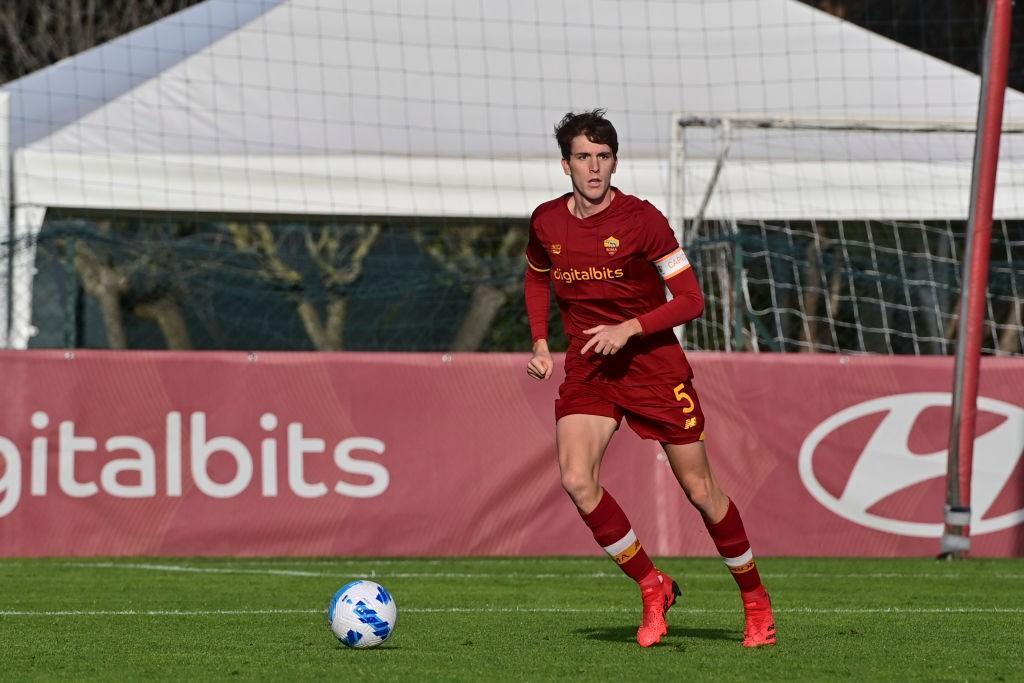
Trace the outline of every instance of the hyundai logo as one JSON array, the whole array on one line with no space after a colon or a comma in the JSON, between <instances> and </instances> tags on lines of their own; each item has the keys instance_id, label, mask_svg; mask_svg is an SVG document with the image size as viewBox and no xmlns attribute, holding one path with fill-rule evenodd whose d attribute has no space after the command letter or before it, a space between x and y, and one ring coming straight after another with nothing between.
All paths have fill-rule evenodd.
<instances>
[{"instance_id":1,"label":"hyundai logo","mask_svg":"<svg viewBox=\"0 0 1024 683\"><path fill-rule=\"evenodd\" d=\"M915 453L910 450L910 436L919 417L929 408L950 408L952 401L950 393L907 393L874 399L847 408L829 417L813 429L801 446L799 457L799 472L802 483L816 500L835 514L869 528L905 536L939 538L943 531L941 504L936 506L936 523L889 518L868 511L876 504L890 496L920 483L947 475L948 449L927 453ZM977 403L979 412L987 412L1006 417L997 426L975 439L971 499L972 516L971 531L975 535L996 532L1024 522L1024 508L989 518L987 514L1014 471L1024 449L1024 408L1003 401L979 397ZM819 444L835 431L860 419L881 414L881 421L867 440L838 495L833 494L822 485L819 475L827 459Z\"/></svg>"}]
</instances>

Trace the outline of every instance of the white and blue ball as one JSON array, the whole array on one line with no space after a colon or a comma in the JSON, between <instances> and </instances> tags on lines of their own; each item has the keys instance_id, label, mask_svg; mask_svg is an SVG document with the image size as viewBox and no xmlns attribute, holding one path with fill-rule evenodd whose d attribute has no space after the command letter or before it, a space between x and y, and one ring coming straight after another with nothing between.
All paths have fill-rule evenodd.
<instances>
[{"instance_id":1,"label":"white and blue ball","mask_svg":"<svg viewBox=\"0 0 1024 683\"><path fill-rule=\"evenodd\" d=\"M397 609L394 599L384 587L372 581L366 580L355 580L341 587L333 596L328 606L327 617L333 632L341 643L351 648L368 648L376 646L388 639L393 632L397 619Z\"/></svg>"}]
</instances>

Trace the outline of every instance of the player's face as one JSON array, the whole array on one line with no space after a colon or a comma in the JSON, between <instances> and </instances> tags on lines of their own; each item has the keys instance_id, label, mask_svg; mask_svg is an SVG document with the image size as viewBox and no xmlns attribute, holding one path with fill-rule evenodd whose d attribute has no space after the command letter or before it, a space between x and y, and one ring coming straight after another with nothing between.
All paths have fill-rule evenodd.
<instances>
[{"instance_id":1,"label":"player's face","mask_svg":"<svg viewBox=\"0 0 1024 683\"><path fill-rule=\"evenodd\" d=\"M611 184L611 175L615 172L617 159L608 145L590 141L584 134L573 138L569 160L562 159L562 164L565 174L571 177L573 187L576 193L592 204L600 204L606 197Z\"/></svg>"}]
</instances>

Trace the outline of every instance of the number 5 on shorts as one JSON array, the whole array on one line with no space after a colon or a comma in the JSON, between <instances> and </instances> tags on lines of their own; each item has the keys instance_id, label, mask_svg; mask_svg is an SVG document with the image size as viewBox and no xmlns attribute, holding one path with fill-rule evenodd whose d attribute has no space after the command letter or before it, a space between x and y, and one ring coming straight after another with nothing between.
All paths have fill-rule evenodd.
<instances>
[{"instance_id":1,"label":"number 5 on shorts","mask_svg":"<svg viewBox=\"0 0 1024 683\"><path fill-rule=\"evenodd\" d=\"M682 409L685 415L693 411L695 406L693 399L689 394L685 392L685 383L681 383L674 388L675 399L680 402L686 401L687 405Z\"/></svg>"}]
</instances>

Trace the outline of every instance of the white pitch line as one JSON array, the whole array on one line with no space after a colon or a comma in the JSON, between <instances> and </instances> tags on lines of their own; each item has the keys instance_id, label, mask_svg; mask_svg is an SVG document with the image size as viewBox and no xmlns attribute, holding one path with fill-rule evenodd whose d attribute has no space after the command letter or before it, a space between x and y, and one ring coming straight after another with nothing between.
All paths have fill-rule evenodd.
<instances>
[{"instance_id":1,"label":"white pitch line","mask_svg":"<svg viewBox=\"0 0 1024 683\"><path fill-rule=\"evenodd\" d=\"M242 566L236 567L214 567L162 564L105 562L101 563L79 562L70 562L63 565L70 567L111 569L128 569L174 572L234 574L275 575L309 577L321 577L336 576L338 572L288 569L261 569ZM556 579L563 578L622 578L621 572L538 573L504 572L382 572L372 569L362 572L357 572L369 577L463 579L490 578ZM813 573L761 573L767 579L894 579L962 579L962 574L877 572L867 573L835 573L817 572ZM718 573L681 573L678 578L684 581L690 579L714 579L729 578L724 569ZM994 573L985 576L989 578L1015 580L1024 579L1024 574Z\"/></svg>"},{"instance_id":2,"label":"white pitch line","mask_svg":"<svg viewBox=\"0 0 1024 683\"><path fill-rule=\"evenodd\" d=\"M63 566L86 568L113 569L128 569L173 572L203 573L276 575L312 577L328 576L329 574L322 572L315 572L296 570L247 569L243 568L213 567L199 567L184 565L147 564L117 563L67 563Z\"/></svg>"},{"instance_id":3,"label":"white pitch line","mask_svg":"<svg viewBox=\"0 0 1024 683\"><path fill-rule=\"evenodd\" d=\"M299 614L324 614L324 609L259 609L239 610L63 610L43 611L21 610L0 610L0 617L136 616L166 616L171 617L276 615ZM775 608L775 614L836 614L883 614L906 615L941 614L1024 614L1024 608L910 608L890 607L868 608L799 608ZM448 608L402 608L403 613L489 614L496 613L552 613L556 614L579 613L587 614L610 613L633 613L635 608L466 608L452 607ZM677 608L672 613L707 614L735 614L735 609Z\"/></svg>"},{"instance_id":4,"label":"white pitch line","mask_svg":"<svg viewBox=\"0 0 1024 683\"><path fill-rule=\"evenodd\" d=\"M775 614L920 614L1009 613L1013 614L1024 613L1024 608L908 608L891 607L869 608L772 608ZM408 612L435 613L513 613L520 612L543 613L604 613L635 612L636 608L629 608L414 608L407 608L402 611ZM737 609L677 608L672 613L709 614L737 614Z\"/></svg>"},{"instance_id":5,"label":"white pitch line","mask_svg":"<svg viewBox=\"0 0 1024 683\"><path fill-rule=\"evenodd\" d=\"M913 579L952 579L956 580L966 578L962 573L930 573L926 572L916 573L883 572L853 573L830 573L824 572L802 573L776 573L760 572L763 577L774 579L792 579L839 578L894 579L904 578ZM1024 574L1004 573L985 574L985 578L1012 579L1024 579ZM975 574L969 577L974 578Z\"/></svg>"},{"instance_id":6,"label":"white pitch line","mask_svg":"<svg viewBox=\"0 0 1024 683\"><path fill-rule=\"evenodd\" d=\"M204 567L181 565L116 563L67 563L63 566L86 568L113 569L126 569L171 572L200 573L276 575L312 577L337 577L337 572L259 569L226 567ZM546 578L622 578L621 572L611 573L606 572L561 574L523 573L435 572L390 572L382 573L375 570L360 573L369 578L386 576L390 578L433 578L448 579L513 578L541 579Z\"/></svg>"},{"instance_id":7,"label":"white pitch line","mask_svg":"<svg viewBox=\"0 0 1024 683\"><path fill-rule=\"evenodd\" d=\"M17 616L227 616L250 615L270 615L324 613L325 610L301 609L254 609L252 610L65 610L43 611L15 610L0 610L0 617Z\"/></svg>"}]
</instances>

